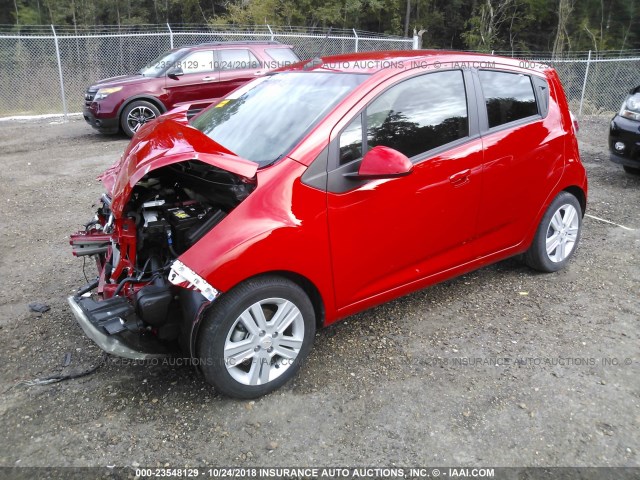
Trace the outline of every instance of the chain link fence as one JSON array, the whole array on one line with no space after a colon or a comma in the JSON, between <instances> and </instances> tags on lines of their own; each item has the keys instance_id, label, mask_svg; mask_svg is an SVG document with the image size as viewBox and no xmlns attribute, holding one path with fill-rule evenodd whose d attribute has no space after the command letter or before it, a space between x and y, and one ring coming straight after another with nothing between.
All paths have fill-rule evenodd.
<instances>
[{"instance_id":1,"label":"chain link fence","mask_svg":"<svg viewBox=\"0 0 640 480\"><path fill-rule=\"evenodd\" d=\"M97 80L135 72L169 49L206 42L251 40L256 41L274 40L291 46L301 59L308 59L320 54L324 56L357 51L411 49L414 40L354 30L327 30L291 27L278 29L268 26L228 27L153 26L149 25L125 28L103 27L83 30L71 27L23 27L18 33L0 32L0 116L29 115L75 112L82 111L86 87Z\"/></svg>"},{"instance_id":2,"label":"chain link fence","mask_svg":"<svg viewBox=\"0 0 640 480\"><path fill-rule=\"evenodd\" d=\"M126 27L113 27L105 26L88 28L70 27L21 27L20 31L0 28L0 117L81 112L86 87L99 79L136 72L143 66L170 48L207 42L235 40L275 40L292 46L301 59L359 51L410 49L417 43L409 39L353 30L262 26L196 26L141 25ZM547 64L557 69L572 109L578 115L613 115L630 89L640 84L640 52L575 52L557 59L546 53L492 52L497 55L504 55Z\"/></svg>"}]
</instances>

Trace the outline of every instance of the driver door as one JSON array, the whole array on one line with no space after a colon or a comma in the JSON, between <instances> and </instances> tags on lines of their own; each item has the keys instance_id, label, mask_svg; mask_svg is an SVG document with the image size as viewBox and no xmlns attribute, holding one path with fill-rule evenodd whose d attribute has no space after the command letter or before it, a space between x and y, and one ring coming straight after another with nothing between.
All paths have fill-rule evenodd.
<instances>
[{"instance_id":1,"label":"driver door","mask_svg":"<svg viewBox=\"0 0 640 480\"><path fill-rule=\"evenodd\" d=\"M332 137L327 196L329 230L337 307L341 309L442 271L471 259L471 249L464 247L475 235L479 206L483 153L477 125L477 114L472 102L467 102L466 85L472 86L468 72L452 70L414 76L389 87L375 98L356 116ZM376 145L391 147L405 154L414 164L412 173L404 177L370 180L354 180L346 174L357 171L363 156Z\"/></svg>"}]
</instances>

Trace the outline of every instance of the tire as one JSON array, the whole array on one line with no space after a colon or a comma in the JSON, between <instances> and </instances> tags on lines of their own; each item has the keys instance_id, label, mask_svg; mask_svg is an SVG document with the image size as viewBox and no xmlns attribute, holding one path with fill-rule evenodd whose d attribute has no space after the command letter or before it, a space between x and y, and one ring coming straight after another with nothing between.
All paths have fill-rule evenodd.
<instances>
[{"instance_id":1,"label":"tire","mask_svg":"<svg viewBox=\"0 0 640 480\"><path fill-rule=\"evenodd\" d=\"M129 103L123 110L120 117L120 123L122 130L127 136L131 138L143 124L153 120L161 114L158 108L153 104L147 101L141 100L140 100Z\"/></svg>"},{"instance_id":2,"label":"tire","mask_svg":"<svg viewBox=\"0 0 640 480\"><path fill-rule=\"evenodd\" d=\"M640 175L640 168L638 168L624 165L623 168L626 173L634 175Z\"/></svg>"},{"instance_id":3,"label":"tire","mask_svg":"<svg viewBox=\"0 0 640 480\"><path fill-rule=\"evenodd\" d=\"M248 280L221 296L207 313L199 330L196 345L199 364L206 380L219 392L230 397L242 399L256 398L278 389L295 375L311 349L315 334L316 323L314 309L308 296L300 286L284 278L272 276Z\"/></svg>"},{"instance_id":4,"label":"tire","mask_svg":"<svg viewBox=\"0 0 640 480\"><path fill-rule=\"evenodd\" d=\"M554 272L564 268L574 253L580 240L582 225L582 209L576 197L567 192L561 192L553 201L542 218L530 247L524 256L525 263L532 268L544 272Z\"/></svg>"}]
</instances>

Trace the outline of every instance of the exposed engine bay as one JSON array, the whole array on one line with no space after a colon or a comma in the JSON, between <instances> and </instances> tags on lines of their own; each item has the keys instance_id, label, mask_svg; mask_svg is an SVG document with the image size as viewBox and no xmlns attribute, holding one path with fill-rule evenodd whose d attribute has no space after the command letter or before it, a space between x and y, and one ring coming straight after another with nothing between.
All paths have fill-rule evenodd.
<instances>
[{"instance_id":1,"label":"exposed engine bay","mask_svg":"<svg viewBox=\"0 0 640 480\"><path fill-rule=\"evenodd\" d=\"M137 268L144 270L144 264L156 256L163 265L172 260L192 246L217 224L225 218L228 213L247 197L253 189L254 185L242 181L235 175L197 161L192 161L167 166L146 176L135 186L124 216L134 220L138 234L137 239Z\"/></svg>"},{"instance_id":2,"label":"exposed engine bay","mask_svg":"<svg viewBox=\"0 0 640 480\"><path fill-rule=\"evenodd\" d=\"M170 342L178 339L183 318L191 318L206 299L197 292L177 287L169 281L168 276L172 266L178 257L194 245L218 224L254 190L256 182L196 160L172 164L149 172L134 187L121 217L115 220L111 208L111 199L104 194L95 218L85 225L85 231L71 235L74 256L95 256L99 275L97 279L79 291L75 298L80 298L78 305L95 326L106 334L124 336L128 333L136 333L128 340L135 343L136 350L146 350L138 343L148 340Z\"/></svg>"}]
</instances>

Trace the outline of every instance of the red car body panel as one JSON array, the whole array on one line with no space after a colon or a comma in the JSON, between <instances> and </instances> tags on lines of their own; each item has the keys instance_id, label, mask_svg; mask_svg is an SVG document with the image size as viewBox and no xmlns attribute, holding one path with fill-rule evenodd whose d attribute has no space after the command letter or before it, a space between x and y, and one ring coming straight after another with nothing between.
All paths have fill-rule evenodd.
<instances>
[{"instance_id":1,"label":"red car body panel","mask_svg":"<svg viewBox=\"0 0 640 480\"><path fill-rule=\"evenodd\" d=\"M333 57L312 69L366 72L372 75L349 94L282 159L259 170L255 163L239 158L192 127L169 119L140 129L120 163L101 177L112 194L116 225L115 236L121 234L126 219L120 218L134 184L149 171L187 159L197 159L247 178L256 183L256 189L226 217L178 259L222 294L251 277L274 272L305 280L317 290L322 304L324 324L443 280L526 251L549 204L563 189L573 191L586 208L587 178L580 160L567 103L557 75L549 68L526 70L518 60L471 54L420 51L416 52L381 52ZM490 67L545 78L550 88L548 115L525 124L482 133L415 163L410 174L395 178L372 180L343 193L331 193L302 182L302 175L360 110L391 85L422 71ZM363 60L375 62L368 68L356 65Z\"/></svg>"},{"instance_id":2,"label":"red car body panel","mask_svg":"<svg viewBox=\"0 0 640 480\"><path fill-rule=\"evenodd\" d=\"M197 246L184 253L179 259L221 291L227 291L238 283L240 278L249 278L263 273L276 272L295 274L310 281L320 291L326 312L335 312L332 296L333 282L328 239L326 194L302 183L299 177L305 172L305 167L292 159L286 158L273 166L258 171L257 180L261 195L251 195L234 210L233 218L228 217L201 239Z\"/></svg>"}]
</instances>

